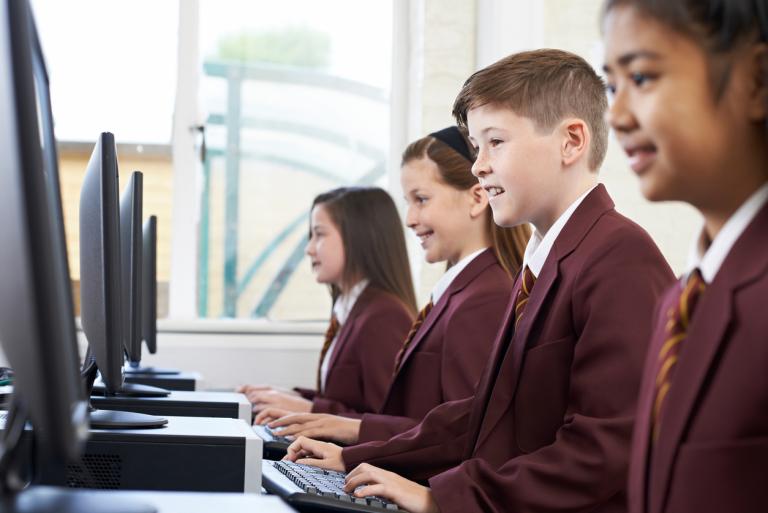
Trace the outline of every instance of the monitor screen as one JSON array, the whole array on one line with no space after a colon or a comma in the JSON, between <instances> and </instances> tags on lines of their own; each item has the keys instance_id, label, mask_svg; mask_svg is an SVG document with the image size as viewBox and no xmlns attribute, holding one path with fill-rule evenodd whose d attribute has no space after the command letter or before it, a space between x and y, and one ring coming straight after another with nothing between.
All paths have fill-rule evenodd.
<instances>
[{"instance_id":1,"label":"monitor screen","mask_svg":"<svg viewBox=\"0 0 768 513\"><path fill-rule=\"evenodd\" d=\"M14 402L21 414L17 418L30 417L37 438L44 448L43 454L52 460L63 461L77 456L87 435L87 407L78 370L79 361L60 197L56 150L46 68L29 7L25 0L3 0L0 4L0 114L0 135L4 148L0 155L0 218L6 220L0 228L0 342L15 373Z\"/></svg>"},{"instance_id":2,"label":"monitor screen","mask_svg":"<svg viewBox=\"0 0 768 513\"><path fill-rule=\"evenodd\" d=\"M142 193L143 177L141 172L135 171L131 176L120 200L121 253L123 304L127 356L132 365L141 361L142 328L141 323L141 304L142 300L141 293L143 267L142 200Z\"/></svg>"}]
</instances>

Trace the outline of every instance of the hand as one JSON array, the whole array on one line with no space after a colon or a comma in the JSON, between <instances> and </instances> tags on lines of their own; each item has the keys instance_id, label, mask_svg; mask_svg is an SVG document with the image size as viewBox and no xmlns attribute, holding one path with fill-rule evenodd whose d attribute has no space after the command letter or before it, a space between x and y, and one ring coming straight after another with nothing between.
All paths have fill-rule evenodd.
<instances>
[{"instance_id":1,"label":"hand","mask_svg":"<svg viewBox=\"0 0 768 513\"><path fill-rule=\"evenodd\" d=\"M301 435L309 438L327 440L343 443L349 445L357 443L359 436L361 420L348 418L327 414L315 414L311 413L305 414L298 413L279 417L268 424L271 429L283 427L280 432L281 436L296 436ZM261 411L260 416L267 410L271 414L278 412L269 409Z\"/></svg>"},{"instance_id":2,"label":"hand","mask_svg":"<svg viewBox=\"0 0 768 513\"><path fill-rule=\"evenodd\" d=\"M301 436L289 446L284 460L295 462L301 464L311 465L328 470L345 471L345 466L341 454L342 450L339 446L329 443L314 440Z\"/></svg>"},{"instance_id":3,"label":"hand","mask_svg":"<svg viewBox=\"0 0 768 513\"><path fill-rule=\"evenodd\" d=\"M430 489L393 473L368 464L361 464L347 475L345 489L346 493L354 493L356 497L376 496L384 498L395 503L400 507L412 513L440 513Z\"/></svg>"},{"instance_id":4,"label":"hand","mask_svg":"<svg viewBox=\"0 0 768 513\"><path fill-rule=\"evenodd\" d=\"M312 402L297 395L289 394L273 390L266 391L256 391L248 396L253 406L253 411L257 413L268 407L274 407L291 412L304 413L310 412L312 407Z\"/></svg>"},{"instance_id":5,"label":"hand","mask_svg":"<svg viewBox=\"0 0 768 513\"><path fill-rule=\"evenodd\" d=\"M279 408L273 407L267 407L262 409L254 419L253 422L254 425L262 425L289 415L291 415L295 412Z\"/></svg>"},{"instance_id":6,"label":"hand","mask_svg":"<svg viewBox=\"0 0 768 513\"><path fill-rule=\"evenodd\" d=\"M247 384L236 387L235 391L238 393L242 393L249 397L249 401L253 402L250 397L253 394L258 392L273 391L284 393L284 394L300 396L296 391L291 390L279 387L275 387L270 385L263 385L259 384L255 385L250 385Z\"/></svg>"}]
</instances>

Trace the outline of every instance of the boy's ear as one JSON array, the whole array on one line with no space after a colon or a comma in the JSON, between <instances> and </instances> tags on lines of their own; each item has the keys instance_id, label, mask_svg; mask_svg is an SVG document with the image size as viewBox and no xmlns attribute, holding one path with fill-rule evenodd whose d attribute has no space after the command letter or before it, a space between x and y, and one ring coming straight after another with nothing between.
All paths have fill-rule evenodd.
<instances>
[{"instance_id":1,"label":"boy's ear","mask_svg":"<svg viewBox=\"0 0 768 513\"><path fill-rule=\"evenodd\" d=\"M591 135L585 121L578 118L571 118L563 121L561 127L563 137L561 145L561 153L563 165L568 166L573 164L583 157L588 153Z\"/></svg>"},{"instance_id":2,"label":"boy's ear","mask_svg":"<svg viewBox=\"0 0 768 513\"><path fill-rule=\"evenodd\" d=\"M475 184L470 188L469 193L471 198L470 217L474 219L484 214L485 210L488 206L489 202L487 192L482 188L480 184Z\"/></svg>"},{"instance_id":3,"label":"boy's ear","mask_svg":"<svg viewBox=\"0 0 768 513\"><path fill-rule=\"evenodd\" d=\"M768 44L764 43L759 43L753 47L751 57L753 70L750 88L750 95L749 114L751 120L758 121L766 121L768 118Z\"/></svg>"}]
</instances>

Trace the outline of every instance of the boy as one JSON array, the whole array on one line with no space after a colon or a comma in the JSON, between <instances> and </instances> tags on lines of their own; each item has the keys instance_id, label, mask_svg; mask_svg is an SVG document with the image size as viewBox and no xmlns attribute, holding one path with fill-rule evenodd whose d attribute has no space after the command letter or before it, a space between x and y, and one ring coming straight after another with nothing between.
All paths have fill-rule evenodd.
<instances>
[{"instance_id":1,"label":"boy","mask_svg":"<svg viewBox=\"0 0 768 513\"><path fill-rule=\"evenodd\" d=\"M597 172L607 149L606 100L603 82L582 58L559 50L540 50L512 55L469 77L454 104L454 115L467 129L479 152L473 170L488 193L496 224L508 226L529 222L535 227L493 354L473 398L445 404L431 411L420 425L385 442L374 442L340 450L335 446L301 438L289 449L289 459L330 468L356 469L348 475L348 490L365 484L356 494L384 496L411 512L522 511L567 511L612 512L625 510L625 485L631 431L641 370L650 332L650 320L657 297L673 279L671 271L647 233L617 213L604 187L597 184ZM367 464L354 468L364 460L430 483L428 488Z\"/></svg>"}]
</instances>

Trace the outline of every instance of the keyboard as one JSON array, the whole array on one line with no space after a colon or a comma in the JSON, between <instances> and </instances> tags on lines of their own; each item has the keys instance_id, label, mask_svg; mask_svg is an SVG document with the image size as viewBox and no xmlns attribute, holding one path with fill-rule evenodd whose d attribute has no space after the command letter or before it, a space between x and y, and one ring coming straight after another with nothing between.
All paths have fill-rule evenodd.
<instances>
[{"instance_id":1,"label":"keyboard","mask_svg":"<svg viewBox=\"0 0 768 513\"><path fill-rule=\"evenodd\" d=\"M279 496L292 506L302 511L365 512L405 512L395 504L379 497L358 498L344 491L345 473L325 470L315 467L284 461L262 461L262 485L268 492Z\"/></svg>"},{"instance_id":2,"label":"keyboard","mask_svg":"<svg viewBox=\"0 0 768 513\"><path fill-rule=\"evenodd\" d=\"M263 458L271 460L281 460L286 454L288 446L293 442L294 439L279 435L279 430L273 430L265 425L253 425L253 431L263 440Z\"/></svg>"}]
</instances>

